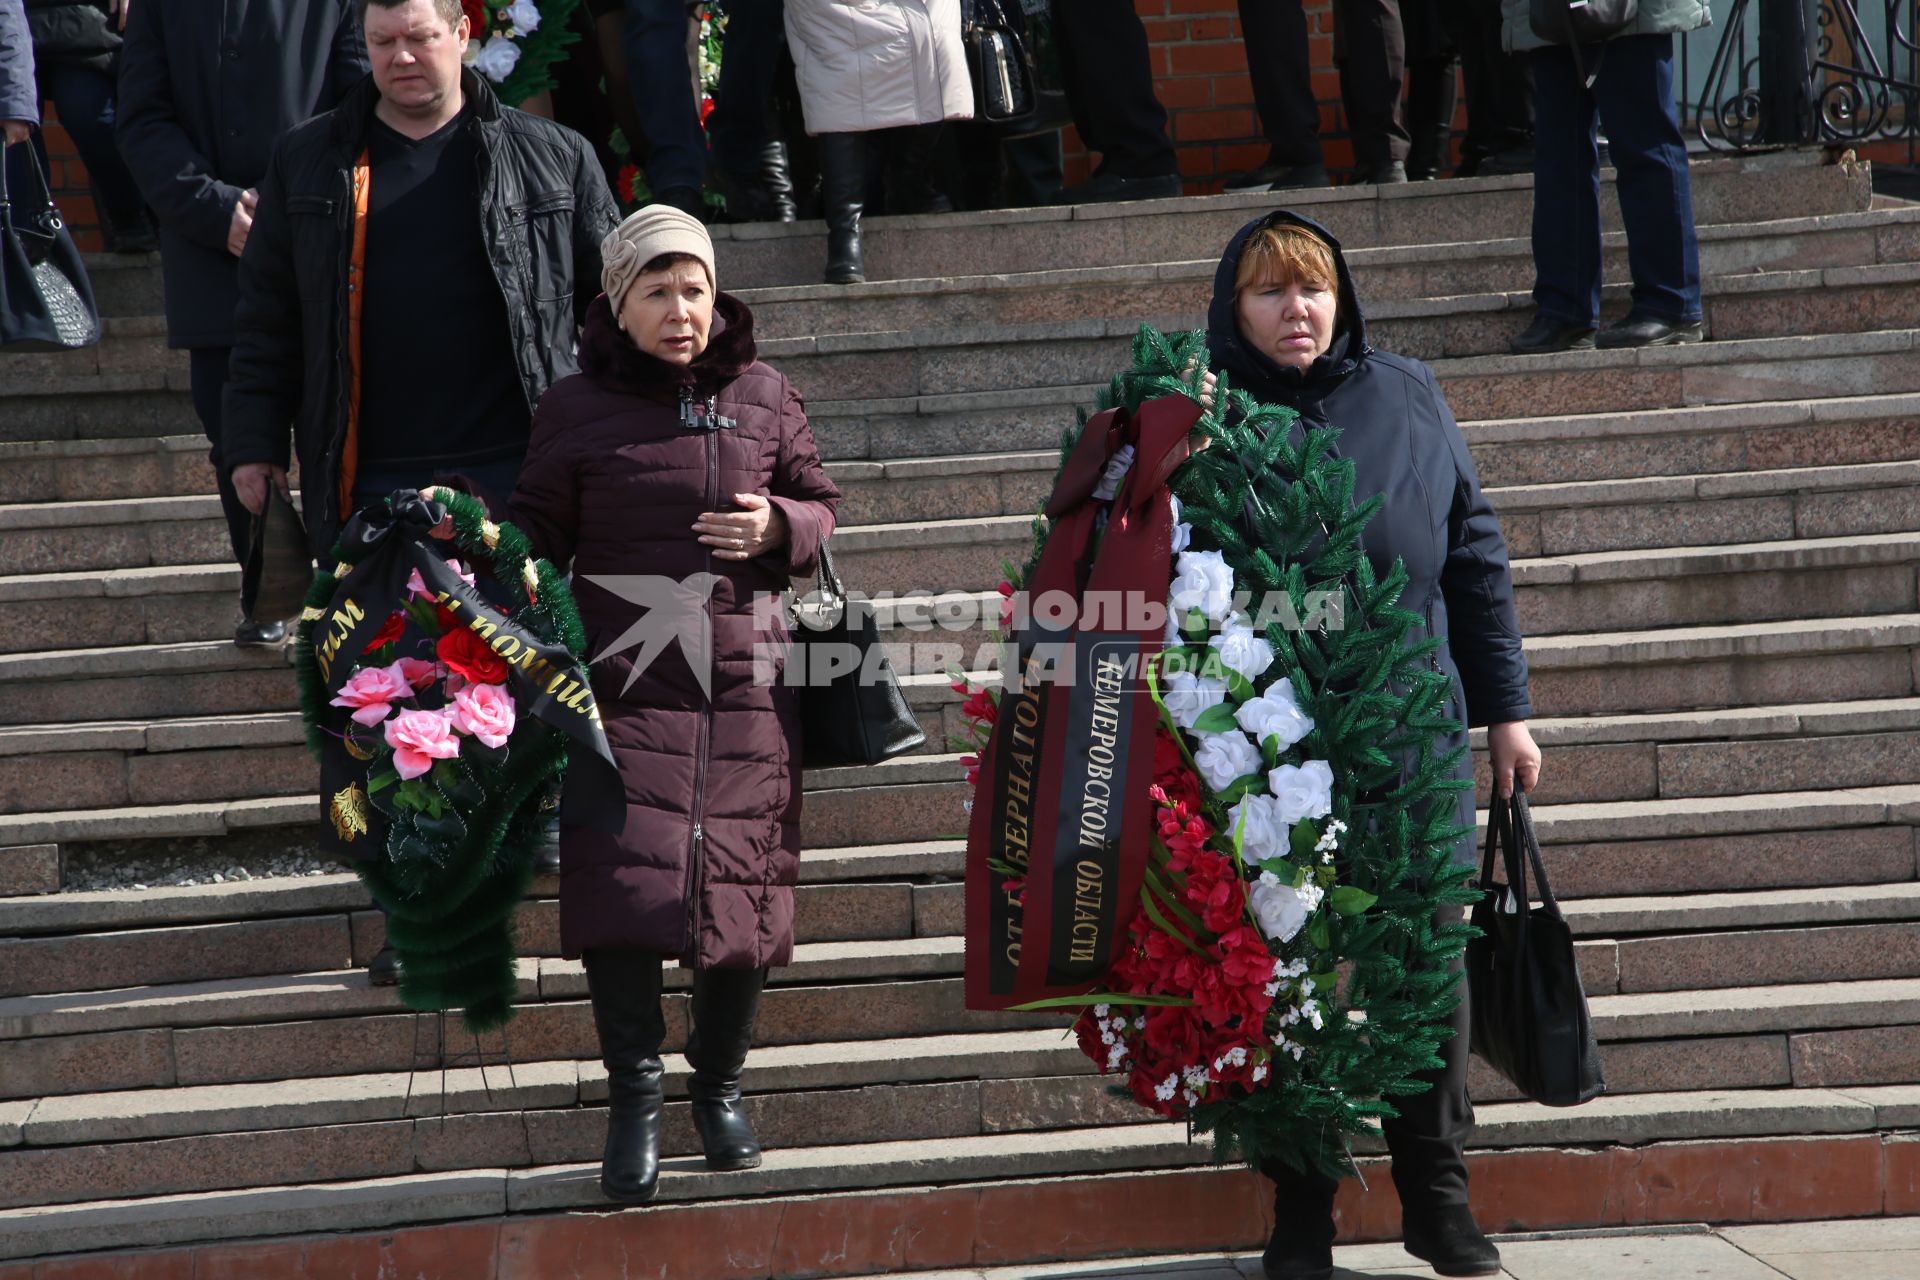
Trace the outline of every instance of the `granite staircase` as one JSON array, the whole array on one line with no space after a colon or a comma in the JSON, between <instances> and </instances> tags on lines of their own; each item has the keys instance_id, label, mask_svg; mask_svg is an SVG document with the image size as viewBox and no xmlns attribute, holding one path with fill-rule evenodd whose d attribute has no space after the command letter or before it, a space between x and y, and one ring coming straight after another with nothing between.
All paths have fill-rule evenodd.
<instances>
[{"instance_id":1,"label":"granite staircase","mask_svg":"<svg viewBox=\"0 0 1920 1280\"><path fill-rule=\"evenodd\" d=\"M1023 548L1064 427L1119 366L1137 323L1198 324L1220 245L1267 197L1230 197L873 222L866 287L817 287L818 226L720 228L721 278L756 308L763 352L798 383L845 503L836 552L852 585L901 596L881 612L930 740L924 752L869 769L809 772L796 964L773 975L746 1081L769 1159L753 1173L705 1173L684 1105L685 1062L671 1061L667 1170L655 1208L607 1214L595 1184L606 1094L579 964L558 958L556 883L537 882L523 910L513 1068L464 1066L472 1041L364 981L382 927L357 879L312 859L315 771L303 749L285 655L233 650L235 580L178 353L166 352L151 264L100 263L108 337L91 352L0 361L0 1280L51 1280L63 1255L102 1253L100 1275L446 1275L818 1276L1253 1246L1267 1230L1259 1183L1108 1093L1051 1016L967 1013L960 997L963 798L947 665L976 666L985 635L966 618ZM1812 153L1702 162L1695 171L1711 343L1685 348L1514 358L1500 353L1528 316L1527 181L1507 178L1299 194L1348 247L1378 345L1432 361L1511 541L1546 767L1535 812L1602 1038L1610 1093L1568 1112L1527 1104L1476 1062L1475 1198L1490 1230L1920 1212L1920 207L1875 204L1864 169ZM1397 1235L1392 1188L1373 1155L1340 1209L1351 1239ZM685 1038L684 982L675 976L669 1049Z\"/></svg>"}]
</instances>

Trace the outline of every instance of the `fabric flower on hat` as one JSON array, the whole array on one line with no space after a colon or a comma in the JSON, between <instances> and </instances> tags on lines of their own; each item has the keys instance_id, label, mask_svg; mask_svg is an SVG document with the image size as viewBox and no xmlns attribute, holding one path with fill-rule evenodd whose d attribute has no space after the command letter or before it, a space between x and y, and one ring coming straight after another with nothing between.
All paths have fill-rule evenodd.
<instances>
[{"instance_id":1,"label":"fabric flower on hat","mask_svg":"<svg viewBox=\"0 0 1920 1280\"><path fill-rule=\"evenodd\" d=\"M1280 820L1289 827L1302 819L1323 817L1331 813L1333 775L1329 763L1323 760L1311 760L1300 766L1282 764L1269 773L1269 788L1276 803Z\"/></svg>"},{"instance_id":2,"label":"fabric flower on hat","mask_svg":"<svg viewBox=\"0 0 1920 1280\"><path fill-rule=\"evenodd\" d=\"M1200 552L1184 551L1176 559L1176 576L1169 590L1169 604L1183 616L1190 610L1198 608L1213 622L1221 622L1232 613L1234 587L1233 574L1221 553L1216 551Z\"/></svg>"},{"instance_id":3,"label":"fabric flower on hat","mask_svg":"<svg viewBox=\"0 0 1920 1280\"><path fill-rule=\"evenodd\" d=\"M459 751L459 742L447 717L442 711L421 709L405 712L384 724L384 736L387 744L395 749L394 764L399 777L404 780L416 778L430 770L436 760L457 758Z\"/></svg>"},{"instance_id":4,"label":"fabric flower on hat","mask_svg":"<svg viewBox=\"0 0 1920 1280\"><path fill-rule=\"evenodd\" d=\"M1304 738L1314 727L1314 720L1300 708L1290 679L1283 677L1272 684L1259 695L1240 704L1235 711L1236 721L1258 741L1264 743L1269 736L1277 737L1279 750L1285 750Z\"/></svg>"},{"instance_id":5,"label":"fabric flower on hat","mask_svg":"<svg viewBox=\"0 0 1920 1280\"><path fill-rule=\"evenodd\" d=\"M1224 665L1250 680L1265 672L1273 663L1275 654L1273 646L1253 630L1244 614L1233 614L1223 623L1220 632L1208 641Z\"/></svg>"},{"instance_id":6,"label":"fabric flower on hat","mask_svg":"<svg viewBox=\"0 0 1920 1280\"><path fill-rule=\"evenodd\" d=\"M1194 757L1195 764L1210 790L1220 792L1235 780L1245 775L1258 773L1262 764L1262 753L1242 732L1231 731L1205 735Z\"/></svg>"}]
</instances>

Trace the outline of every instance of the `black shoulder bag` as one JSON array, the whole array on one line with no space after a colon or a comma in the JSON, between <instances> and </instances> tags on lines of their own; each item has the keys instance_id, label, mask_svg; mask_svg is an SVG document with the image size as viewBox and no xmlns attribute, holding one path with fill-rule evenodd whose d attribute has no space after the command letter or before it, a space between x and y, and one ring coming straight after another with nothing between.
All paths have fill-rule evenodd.
<instances>
[{"instance_id":1,"label":"black shoulder bag","mask_svg":"<svg viewBox=\"0 0 1920 1280\"><path fill-rule=\"evenodd\" d=\"M1473 909L1471 922L1481 935L1468 943L1466 957L1471 1013L1472 1050L1532 1100L1548 1106L1576 1106L1605 1091L1598 1048L1576 962L1572 937L1548 884L1524 792L1516 790L1511 800L1494 799L1489 818L1481 880L1482 900ZM1530 866L1542 904L1531 905L1527 877ZM1503 858L1506 882L1494 882L1495 863Z\"/></svg>"},{"instance_id":2,"label":"black shoulder bag","mask_svg":"<svg viewBox=\"0 0 1920 1280\"><path fill-rule=\"evenodd\" d=\"M40 352L70 350L92 345L100 341L100 322L91 285L79 253L52 198L44 170L30 142L27 146L38 190L22 193L19 201L12 201L6 187L4 158L0 158L0 352Z\"/></svg>"},{"instance_id":3,"label":"black shoulder bag","mask_svg":"<svg viewBox=\"0 0 1920 1280\"><path fill-rule=\"evenodd\" d=\"M872 608L850 603L832 561L829 537L821 542L816 603L794 609L792 632L795 646L788 662L802 664L800 715L804 764L810 767L875 764L920 747L926 735L904 697L880 640ZM829 681L817 678L825 672L833 673Z\"/></svg>"},{"instance_id":4,"label":"black shoulder bag","mask_svg":"<svg viewBox=\"0 0 1920 1280\"><path fill-rule=\"evenodd\" d=\"M975 101L975 118L1013 136L1027 128L1038 112L1036 74L1025 18L1017 0L962 0L962 35Z\"/></svg>"},{"instance_id":5,"label":"black shoulder bag","mask_svg":"<svg viewBox=\"0 0 1920 1280\"><path fill-rule=\"evenodd\" d=\"M1582 45L1601 43L1626 31L1638 18L1639 0L1529 0L1529 24L1534 36L1551 44L1564 44L1570 46L1579 75L1589 89L1599 73L1603 49L1591 72L1586 69Z\"/></svg>"}]
</instances>

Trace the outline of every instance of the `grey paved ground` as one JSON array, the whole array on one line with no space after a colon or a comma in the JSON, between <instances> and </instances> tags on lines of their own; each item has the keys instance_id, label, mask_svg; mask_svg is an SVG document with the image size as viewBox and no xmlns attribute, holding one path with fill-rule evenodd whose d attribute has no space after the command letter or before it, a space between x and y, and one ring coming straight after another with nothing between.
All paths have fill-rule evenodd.
<instances>
[{"instance_id":1,"label":"grey paved ground","mask_svg":"<svg viewBox=\"0 0 1920 1280\"><path fill-rule=\"evenodd\" d=\"M1584 1232L1499 1238L1505 1276L1513 1280L1818 1280L1920 1280L1920 1218L1892 1218L1713 1229L1701 1226L1615 1232ZM1261 1280L1259 1257L1204 1255L977 1270L912 1273L911 1280ZM1416 1264L1396 1243L1338 1248L1335 1280L1437 1280L1436 1272Z\"/></svg>"}]
</instances>

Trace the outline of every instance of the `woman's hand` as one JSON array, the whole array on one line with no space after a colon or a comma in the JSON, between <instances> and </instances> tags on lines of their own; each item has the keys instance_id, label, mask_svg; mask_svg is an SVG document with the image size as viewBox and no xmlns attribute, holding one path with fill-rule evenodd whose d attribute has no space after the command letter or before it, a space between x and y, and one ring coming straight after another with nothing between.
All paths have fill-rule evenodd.
<instances>
[{"instance_id":1,"label":"woman's hand","mask_svg":"<svg viewBox=\"0 0 1920 1280\"><path fill-rule=\"evenodd\" d=\"M734 502L744 510L733 512L707 512L698 516L693 526L699 542L713 549L715 554L730 560L744 561L785 545L789 536L784 514L765 497L754 493L734 494Z\"/></svg>"},{"instance_id":2,"label":"woman's hand","mask_svg":"<svg viewBox=\"0 0 1920 1280\"><path fill-rule=\"evenodd\" d=\"M455 535L454 521L449 511L430 533L432 537L444 540L451 540ZM440 490L440 486L429 486L418 491L424 501L431 503L438 501L435 495Z\"/></svg>"},{"instance_id":3,"label":"woman's hand","mask_svg":"<svg viewBox=\"0 0 1920 1280\"><path fill-rule=\"evenodd\" d=\"M1487 732L1488 749L1496 794L1502 799L1511 797L1517 777L1521 791L1530 792L1537 786L1543 755L1532 738L1525 720L1489 725Z\"/></svg>"}]
</instances>

